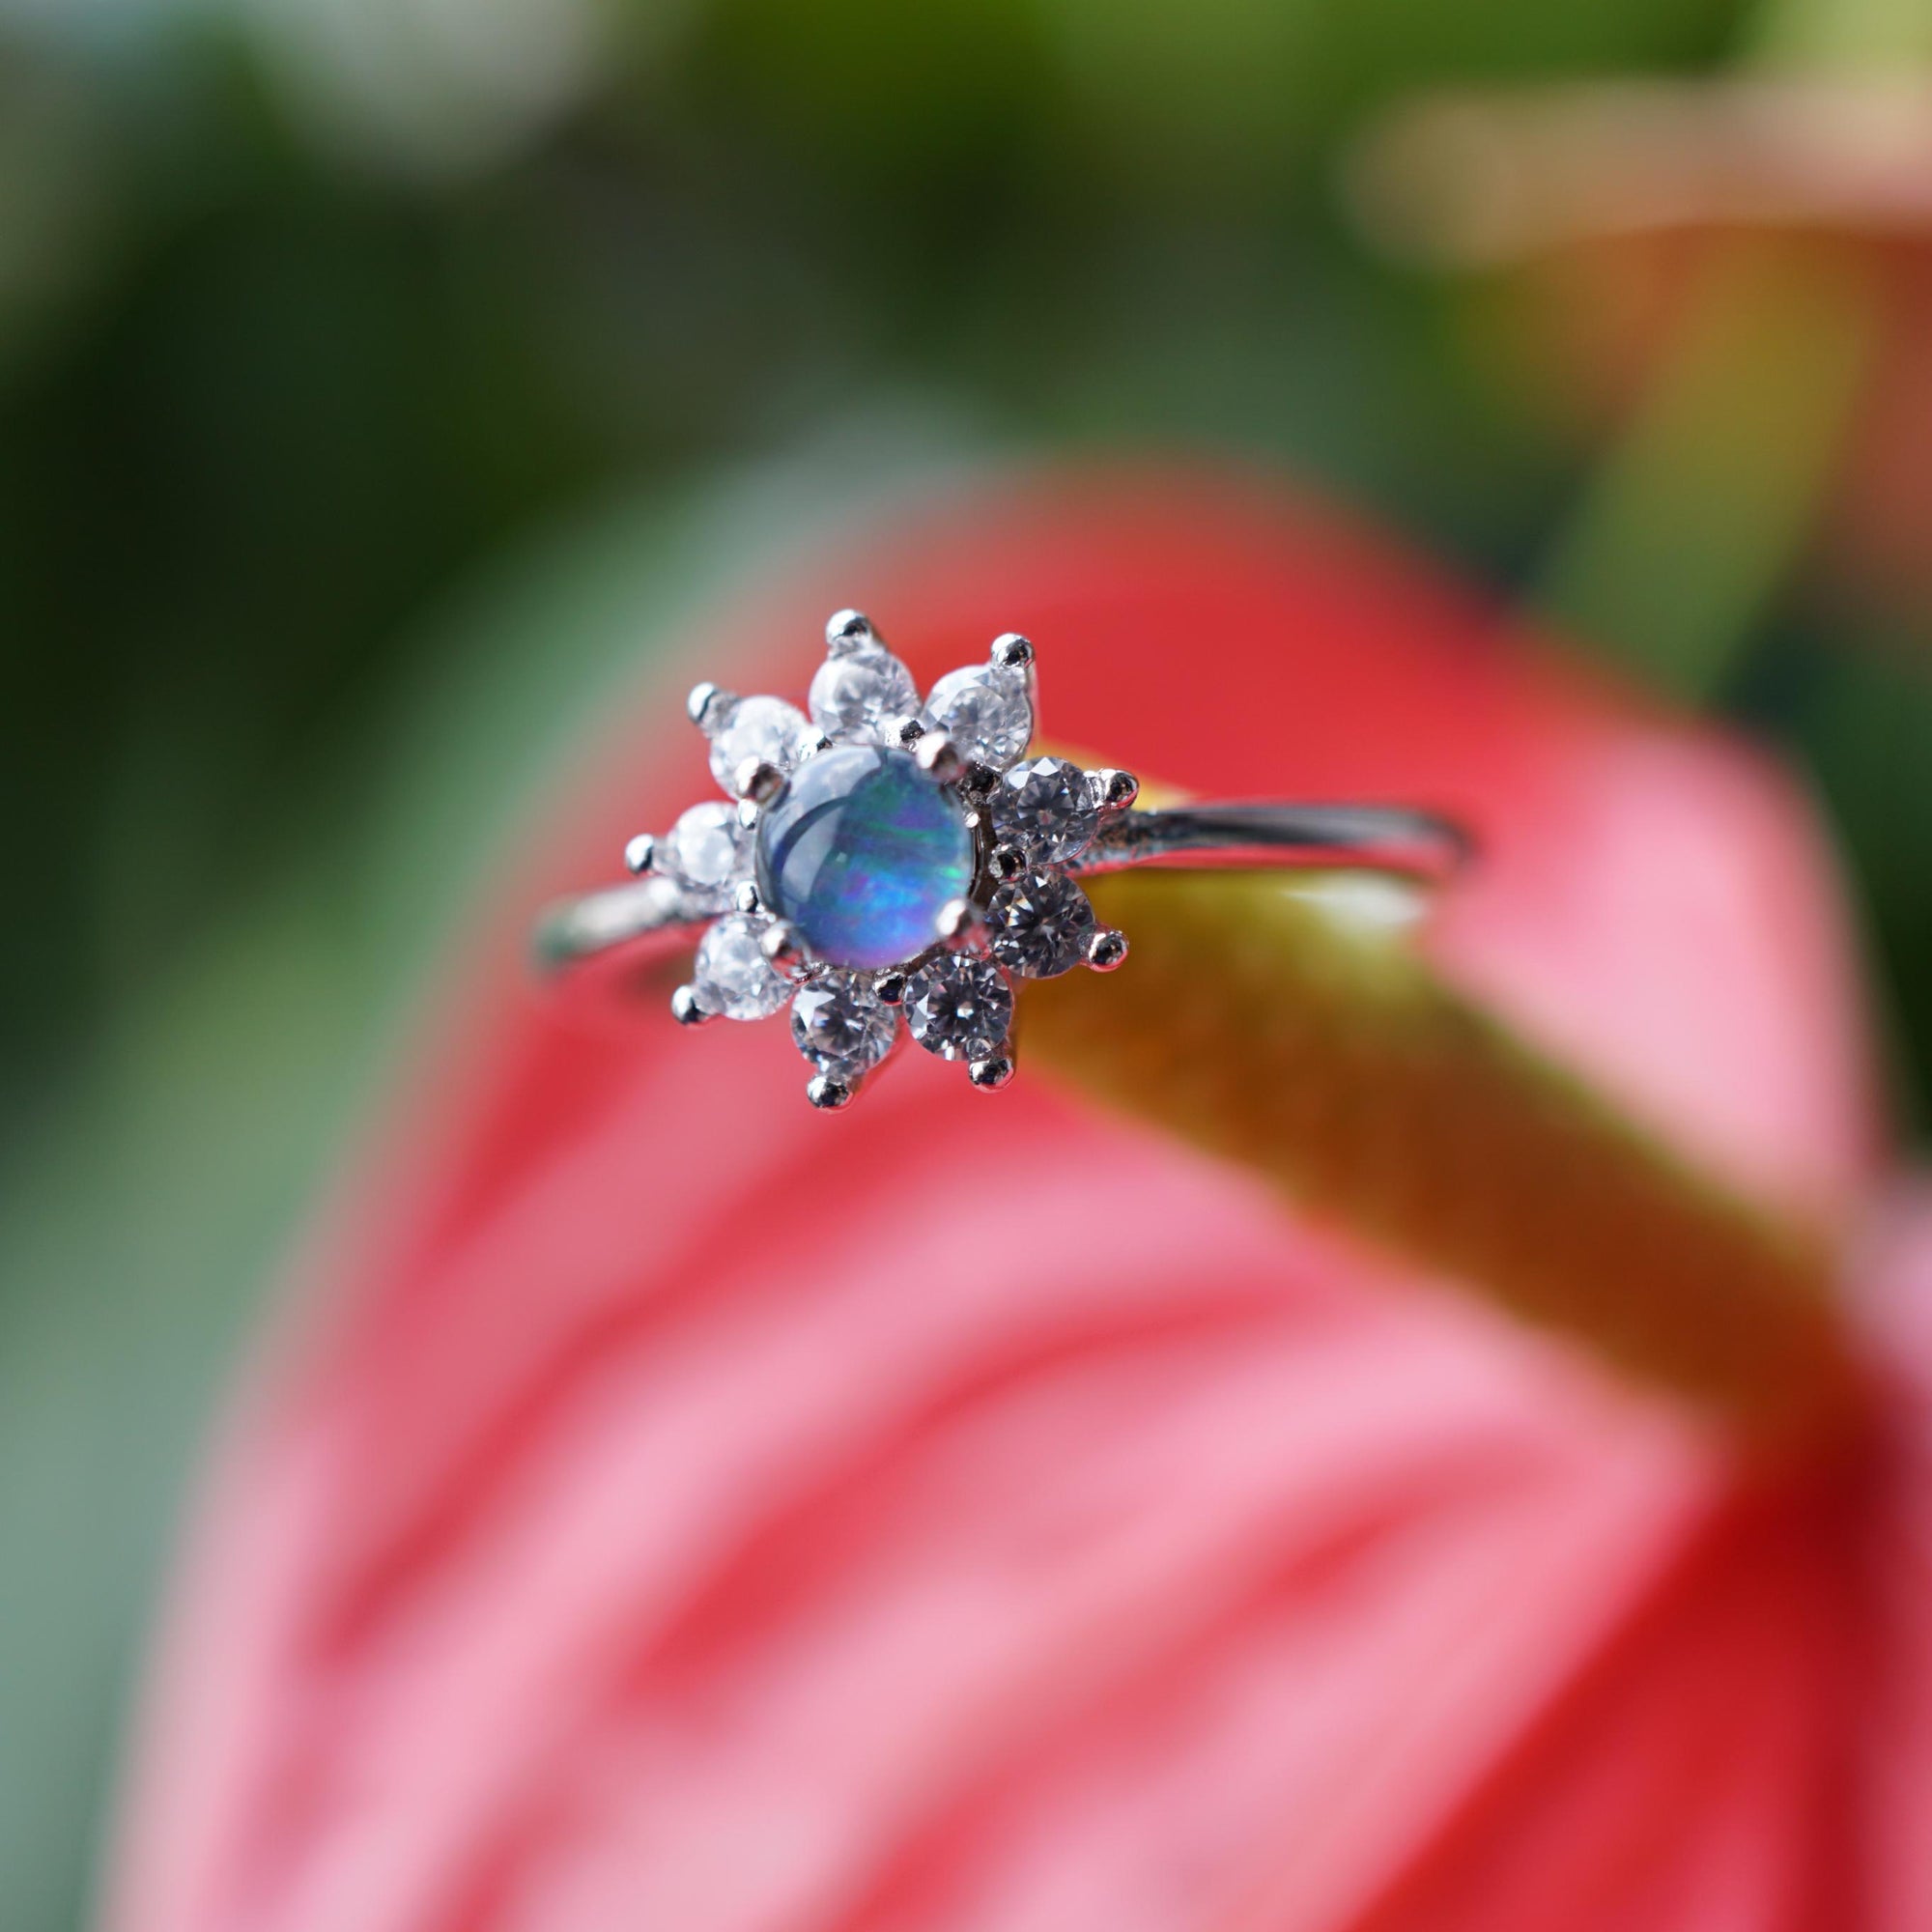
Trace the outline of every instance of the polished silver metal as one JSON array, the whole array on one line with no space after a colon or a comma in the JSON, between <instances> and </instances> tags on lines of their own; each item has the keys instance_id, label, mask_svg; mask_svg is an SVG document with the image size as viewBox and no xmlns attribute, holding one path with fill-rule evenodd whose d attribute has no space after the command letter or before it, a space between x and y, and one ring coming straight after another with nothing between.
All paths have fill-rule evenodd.
<instances>
[{"instance_id":1,"label":"polished silver metal","mask_svg":"<svg viewBox=\"0 0 1932 1932\"><path fill-rule=\"evenodd\" d=\"M869 619L863 612L853 610L844 610L835 613L827 622L825 636L828 654L835 657L847 656L876 643L876 637Z\"/></svg>"},{"instance_id":2,"label":"polished silver metal","mask_svg":"<svg viewBox=\"0 0 1932 1932\"><path fill-rule=\"evenodd\" d=\"M769 803L784 785L785 775L780 767L764 760L746 758L733 773L733 788L741 800L759 805Z\"/></svg>"},{"instance_id":3,"label":"polished silver metal","mask_svg":"<svg viewBox=\"0 0 1932 1932\"><path fill-rule=\"evenodd\" d=\"M1386 871L1431 886L1447 882L1471 857L1470 839L1457 825L1434 813L1397 807L1259 802L1191 805L1122 813L1104 822L1086 850L1069 862L1068 869L1078 876L1147 866L1208 869L1328 869Z\"/></svg>"},{"instance_id":4,"label":"polished silver metal","mask_svg":"<svg viewBox=\"0 0 1932 1932\"><path fill-rule=\"evenodd\" d=\"M1003 1053L969 1063L968 1075L970 1083L980 1091L997 1091L1009 1083L1015 1071L1014 1060L1009 1053Z\"/></svg>"},{"instance_id":5,"label":"polished silver metal","mask_svg":"<svg viewBox=\"0 0 1932 1932\"><path fill-rule=\"evenodd\" d=\"M1127 812L1102 825L1089 848L1066 865L1077 877L1131 868L1377 871L1436 886L1453 876L1470 857L1470 840L1456 825L1435 814L1404 808L1261 803L1179 806ZM656 875L564 901L543 916L536 947L540 963L556 968L643 938L706 923L716 915L666 877ZM955 918L958 901L946 907L943 918Z\"/></svg>"},{"instance_id":6,"label":"polished silver metal","mask_svg":"<svg viewBox=\"0 0 1932 1932\"><path fill-rule=\"evenodd\" d=\"M970 899L961 897L950 900L942 906L935 921L934 929L941 941L955 942L965 939L981 923L980 909Z\"/></svg>"},{"instance_id":7,"label":"polished silver metal","mask_svg":"<svg viewBox=\"0 0 1932 1932\"><path fill-rule=\"evenodd\" d=\"M966 761L953 742L942 732L925 732L917 740L914 754L921 770L941 785L955 784L965 773Z\"/></svg>"},{"instance_id":8,"label":"polished silver metal","mask_svg":"<svg viewBox=\"0 0 1932 1932\"><path fill-rule=\"evenodd\" d=\"M681 851L646 832L624 846L628 881L556 904L538 922L537 957L550 970L608 955L625 962L648 941L689 939L713 921L731 922L700 952L693 981L671 994L671 1013L683 1026L769 1011L811 985L814 1025L802 1030L795 1006L792 1037L813 1070L807 1096L819 1109L841 1109L908 1038L941 1059L964 1061L972 1086L993 1092L1011 1081L1014 982L1083 968L1111 973L1129 959L1128 936L1099 923L1077 880L1125 867L1378 871L1435 886L1469 857L1468 839L1444 818L1401 807L1252 802L1139 808L1141 787L1133 772L1051 758L1023 766L1037 726L1037 653L1021 634L1002 634L981 662L950 674L939 709L895 716L912 680L862 611L838 611L824 627L828 660L878 652L890 700L875 712L824 698L813 681L811 721L750 739L766 750L727 770L721 750L747 701L710 682L692 688L686 711L707 739L740 831L727 849L713 846L715 881L689 889L666 869ZM756 833L794 771L831 748L838 744L904 748L972 838L971 886L938 911L929 941L915 956L867 968L814 955L800 927L775 915L757 885ZM858 667L830 682L864 695L871 670ZM765 976L766 963L788 983L781 995ZM830 1013L844 1033L818 1033Z\"/></svg>"},{"instance_id":9,"label":"polished silver metal","mask_svg":"<svg viewBox=\"0 0 1932 1932\"><path fill-rule=\"evenodd\" d=\"M772 923L760 936L759 944L766 959L782 971L803 963L806 950L797 929L785 921L780 920Z\"/></svg>"}]
</instances>

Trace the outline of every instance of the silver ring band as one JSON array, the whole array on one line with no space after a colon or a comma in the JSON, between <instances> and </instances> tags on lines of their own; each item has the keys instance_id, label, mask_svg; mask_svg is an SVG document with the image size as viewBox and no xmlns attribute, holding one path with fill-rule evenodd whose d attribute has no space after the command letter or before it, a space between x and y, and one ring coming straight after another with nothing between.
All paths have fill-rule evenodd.
<instances>
[{"instance_id":1,"label":"silver ring band","mask_svg":"<svg viewBox=\"0 0 1932 1932\"><path fill-rule=\"evenodd\" d=\"M1277 803L1228 803L1128 811L1103 825L1091 845L1067 866L1070 872L1086 875L1142 867L1197 869L1376 871L1433 886L1449 878L1470 856L1470 841L1458 826L1434 814L1403 808ZM679 934L718 917L716 899L693 895L670 878L655 874L557 902L541 917L535 936L535 955L545 970L557 970L648 937Z\"/></svg>"}]
</instances>

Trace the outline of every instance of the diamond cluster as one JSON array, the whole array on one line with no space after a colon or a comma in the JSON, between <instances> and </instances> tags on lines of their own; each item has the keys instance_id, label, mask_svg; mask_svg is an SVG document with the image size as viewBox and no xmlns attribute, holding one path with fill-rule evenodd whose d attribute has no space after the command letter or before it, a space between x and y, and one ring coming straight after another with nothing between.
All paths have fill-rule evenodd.
<instances>
[{"instance_id":1,"label":"diamond cluster","mask_svg":"<svg viewBox=\"0 0 1932 1932\"><path fill-rule=\"evenodd\" d=\"M1126 957L1124 936L1101 925L1074 874L1107 823L1135 803L1136 781L1121 770L1088 771L1062 757L1029 755L1037 708L1033 645L1015 633L996 639L987 660L942 676L922 703L912 675L859 611L844 611L826 626L827 656L810 682L807 713L775 696L739 697L706 684L691 693L689 714L709 740L711 770L729 800L694 805L664 837L639 836L626 849L630 870L662 874L680 888L695 919L716 915L700 941L693 980L672 998L673 1013L684 1022L764 1018L789 1004L792 1038L813 1070L807 1092L816 1106L841 1107L905 1037L938 1057L965 1062L974 1086L998 1089L1012 1075L1013 979L1054 977L1082 964L1108 971Z\"/></svg>"}]
</instances>

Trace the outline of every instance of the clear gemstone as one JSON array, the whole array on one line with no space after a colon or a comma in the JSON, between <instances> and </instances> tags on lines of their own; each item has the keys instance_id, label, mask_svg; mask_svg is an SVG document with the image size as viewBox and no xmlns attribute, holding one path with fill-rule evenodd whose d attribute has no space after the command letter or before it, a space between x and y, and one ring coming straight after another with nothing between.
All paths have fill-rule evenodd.
<instances>
[{"instance_id":1,"label":"clear gemstone","mask_svg":"<svg viewBox=\"0 0 1932 1932\"><path fill-rule=\"evenodd\" d=\"M733 880L745 871L752 835L739 823L736 807L719 802L706 802L686 810L659 846L655 864L680 884L723 906Z\"/></svg>"},{"instance_id":2,"label":"clear gemstone","mask_svg":"<svg viewBox=\"0 0 1932 1932\"><path fill-rule=\"evenodd\" d=\"M930 780L904 750L847 746L819 753L807 763L760 815L756 844L756 880L762 904L797 928L815 957L839 966L873 969L913 958L934 943L938 913L971 887L975 858L973 837L958 802Z\"/></svg>"},{"instance_id":3,"label":"clear gemstone","mask_svg":"<svg viewBox=\"0 0 1932 1932\"><path fill-rule=\"evenodd\" d=\"M792 1003L791 1033L802 1053L827 1075L844 1081L854 1080L888 1055L895 1037L896 1016L863 980L850 974L830 974L799 989Z\"/></svg>"},{"instance_id":4,"label":"clear gemstone","mask_svg":"<svg viewBox=\"0 0 1932 1932\"><path fill-rule=\"evenodd\" d=\"M1033 731L1032 708L1024 673L995 666L977 666L950 672L934 686L922 719L928 728L946 732L966 758L1002 770L1024 753Z\"/></svg>"},{"instance_id":5,"label":"clear gemstone","mask_svg":"<svg viewBox=\"0 0 1932 1932\"><path fill-rule=\"evenodd\" d=\"M982 956L963 952L941 954L908 977L903 1006L911 1035L924 1049L947 1059L981 1060L990 1056L1006 1039L1011 1019L1012 998L1009 986L998 968Z\"/></svg>"},{"instance_id":6,"label":"clear gemstone","mask_svg":"<svg viewBox=\"0 0 1932 1932\"><path fill-rule=\"evenodd\" d=\"M772 965L761 949L760 937L768 923L739 914L717 920L706 932L697 952L694 983L698 1005L703 1010L741 1020L760 1019L778 1010L792 994L792 986Z\"/></svg>"},{"instance_id":7,"label":"clear gemstone","mask_svg":"<svg viewBox=\"0 0 1932 1932\"><path fill-rule=\"evenodd\" d=\"M769 764L787 774L800 763L810 729L806 717L794 706L775 697L761 696L743 698L730 708L711 741L710 764L714 777L726 791L735 793L736 774L749 759Z\"/></svg>"},{"instance_id":8,"label":"clear gemstone","mask_svg":"<svg viewBox=\"0 0 1932 1932\"><path fill-rule=\"evenodd\" d=\"M1065 973L1080 962L1096 923L1094 912L1081 888L1062 873L1031 869L998 890L988 904L989 944L995 958L1010 969L1031 978L1050 978Z\"/></svg>"},{"instance_id":9,"label":"clear gemstone","mask_svg":"<svg viewBox=\"0 0 1932 1932\"><path fill-rule=\"evenodd\" d=\"M1097 826L1098 812L1084 772L1067 760L1044 756L1015 764L1006 771L990 802L996 838L1017 846L1037 862L1065 862L1088 846Z\"/></svg>"},{"instance_id":10,"label":"clear gemstone","mask_svg":"<svg viewBox=\"0 0 1932 1932\"><path fill-rule=\"evenodd\" d=\"M815 674L810 690L809 704L812 720L827 736L838 742L877 742L886 722L914 715L918 709L917 692L910 672L894 655L880 647L867 647L827 659Z\"/></svg>"}]
</instances>

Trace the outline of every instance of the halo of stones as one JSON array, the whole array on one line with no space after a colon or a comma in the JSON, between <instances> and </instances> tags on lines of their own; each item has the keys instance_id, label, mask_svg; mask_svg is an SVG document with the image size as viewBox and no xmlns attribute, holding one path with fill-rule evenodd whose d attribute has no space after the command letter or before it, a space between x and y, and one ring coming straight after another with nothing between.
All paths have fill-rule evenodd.
<instances>
[{"instance_id":1,"label":"halo of stones","mask_svg":"<svg viewBox=\"0 0 1932 1932\"><path fill-rule=\"evenodd\" d=\"M1109 972L1126 958L1125 936L1100 924L1073 871L1101 827L1133 805L1139 786L1130 773L1030 754L1037 710L1034 645L1015 632L995 639L985 662L947 673L921 703L913 678L861 611L844 610L826 624L826 657L810 683L807 712L774 696L739 696L705 683L691 691L687 712L709 741L711 769L728 799L693 806L665 836L639 835L625 848L628 870L668 876L697 912L717 915L699 943L693 980L672 995L671 1012L683 1024L767 1017L789 1005L792 1037L811 1068L807 1096L819 1108L841 1108L906 1037L942 1059L965 1061L971 1084L984 1092L1003 1088L1013 1076L1013 979L1054 977L1079 965ZM847 746L909 753L921 776L950 800L972 836L973 879L965 895L936 906L929 941L904 959L866 970L816 956L802 932L760 893L759 825L796 773L815 756Z\"/></svg>"}]
</instances>

